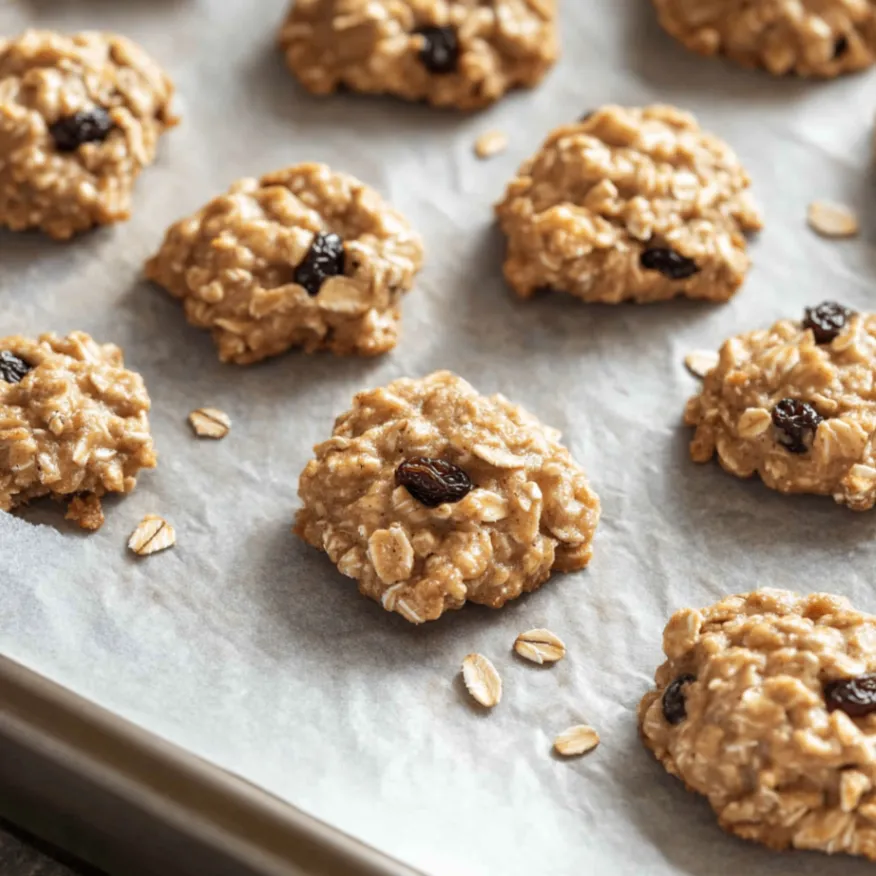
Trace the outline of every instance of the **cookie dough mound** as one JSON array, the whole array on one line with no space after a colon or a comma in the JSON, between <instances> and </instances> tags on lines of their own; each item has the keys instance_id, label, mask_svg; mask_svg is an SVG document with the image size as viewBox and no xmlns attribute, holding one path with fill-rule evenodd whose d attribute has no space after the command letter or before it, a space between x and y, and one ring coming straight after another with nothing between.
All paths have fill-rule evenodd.
<instances>
[{"instance_id":1,"label":"cookie dough mound","mask_svg":"<svg viewBox=\"0 0 876 876\"><path fill-rule=\"evenodd\" d=\"M697 428L689 450L694 461L707 462L715 455L728 472L746 478L757 473L768 487L787 493L809 493L827 495L855 510L870 510L876 501L876 456L872 442L876 431L876 386L872 383L876 362L876 314L857 314L834 302L827 302L806 311L803 321L781 320L769 329L750 332L730 339L722 346L717 366L707 375L701 392L689 400L685 414L686 424Z\"/></svg>"},{"instance_id":2,"label":"cookie dough mound","mask_svg":"<svg viewBox=\"0 0 876 876\"><path fill-rule=\"evenodd\" d=\"M336 354L374 356L392 349L398 340L401 295L410 289L423 261L423 243L402 215L387 205L375 191L348 174L336 173L322 164L302 164L255 179L242 179L193 215L171 226L160 250L145 266L148 277L182 300L187 318L193 325L211 329L222 361L249 364L300 346L308 353L325 348Z\"/></svg>"},{"instance_id":3,"label":"cookie dough mound","mask_svg":"<svg viewBox=\"0 0 876 876\"><path fill-rule=\"evenodd\" d=\"M830 77L861 70L873 64L876 50L876 2L871 0L715 0L704 4L701 0L654 0L662 27L689 49L704 55L723 55L747 67L762 67L775 75L793 74L816 77Z\"/></svg>"},{"instance_id":4,"label":"cookie dough mound","mask_svg":"<svg viewBox=\"0 0 876 876\"><path fill-rule=\"evenodd\" d=\"M509 241L504 273L511 287L524 298L544 289L565 291L588 302L661 301L680 296L717 301L728 300L742 283L749 265L744 234L761 228L761 218L749 195L749 177L728 145L701 130L692 116L666 105L634 109L609 106L591 114L577 124L556 129L535 156L523 164L495 212Z\"/></svg>"},{"instance_id":5,"label":"cookie dough mound","mask_svg":"<svg viewBox=\"0 0 876 876\"><path fill-rule=\"evenodd\" d=\"M588 564L600 507L584 473L559 442L561 435L500 395L484 398L463 380L447 371L419 379L400 379L382 388L356 395L352 409L337 418L332 438L315 448L315 457L302 472L298 491L304 505L297 515L296 532L307 542L326 552L342 573L358 581L360 591L415 624L433 620L469 601L497 608L546 582L553 570L572 571Z\"/></svg>"},{"instance_id":6,"label":"cookie dough mound","mask_svg":"<svg viewBox=\"0 0 876 876\"><path fill-rule=\"evenodd\" d=\"M109 33L86 32L67 37L50 31L28 31L16 39L0 39L0 226L17 231L38 228L57 239L65 239L96 226L128 219L134 182L143 168L153 162L160 134L177 123L170 108L174 85L153 60L131 41Z\"/></svg>"},{"instance_id":7,"label":"cookie dough mound","mask_svg":"<svg viewBox=\"0 0 876 876\"><path fill-rule=\"evenodd\" d=\"M707 797L724 830L775 849L793 848L862 855L876 861L876 670L876 617L856 611L846 599L821 593L805 596L782 590L765 590L728 598L703 610L684 609L672 616L664 632L663 647L668 659L656 672L656 689L644 695L637 714L643 741L669 773L680 778L690 790Z\"/></svg>"},{"instance_id":8,"label":"cookie dough mound","mask_svg":"<svg viewBox=\"0 0 876 876\"><path fill-rule=\"evenodd\" d=\"M558 58L555 0L429 0L296 0L280 33L280 43L290 68L308 90L316 94L329 94L342 87L365 93L390 94L412 101L424 100L436 106L477 109L494 102L511 89L537 85Z\"/></svg>"},{"instance_id":9,"label":"cookie dough mound","mask_svg":"<svg viewBox=\"0 0 876 876\"><path fill-rule=\"evenodd\" d=\"M0 510L6 511L45 495L74 502L73 513L85 528L96 528L102 520L99 500L105 493L129 493L135 488L138 471L157 465L147 415L151 403L140 375L125 369L121 350L112 344L100 345L83 332L75 332L63 339L47 333L35 341L19 336L0 338Z\"/></svg>"}]
</instances>

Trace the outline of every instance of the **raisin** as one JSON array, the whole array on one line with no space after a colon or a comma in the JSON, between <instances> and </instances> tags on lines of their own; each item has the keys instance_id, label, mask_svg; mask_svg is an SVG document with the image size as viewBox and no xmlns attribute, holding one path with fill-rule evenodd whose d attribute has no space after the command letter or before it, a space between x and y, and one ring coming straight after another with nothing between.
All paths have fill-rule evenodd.
<instances>
[{"instance_id":1,"label":"raisin","mask_svg":"<svg viewBox=\"0 0 876 876\"><path fill-rule=\"evenodd\" d=\"M687 716L684 690L684 686L696 681L696 677L690 674L684 674L679 676L666 687L662 700L662 706L664 718L669 724L676 725L685 720Z\"/></svg>"},{"instance_id":2,"label":"raisin","mask_svg":"<svg viewBox=\"0 0 876 876\"><path fill-rule=\"evenodd\" d=\"M671 248L661 247L646 249L640 256L640 263L643 268L650 270L656 270L672 280L681 280L686 279L698 273L700 269L693 260L680 254Z\"/></svg>"},{"instance_id":3,"label":"raisin","mask_svg":"<svg viewBox=\"0 0 876 876\"><path fill-rule=\"evenodd\" d=\"M849 45L849 41L847 35L842 35L834 42L834 48L833 59L835 60L840 58L848 51Z\"/></svg>"},{"instance_id":4,"label":"raisin","mask_svg":"<svg viewBox=\"0 0 876 876\"><path fill-rule=\"evenodd\" d=\"M88 110L82 110L72 115L63 117L48 128L58 150L64 152L73 152L86 142L103 142L113 128L113 123L108 113L102 107L96 106Z\"/></svg>"},{"instance_id":5,"label":"raisin","mask_svg":"<svg viewBox=\"0 0 876 876\"><path fill-rule=\"evenodd\" d=\"M7 350L2 350L0 353L0 379L8 383L19 383L33 367Z\"/></svg>"},{"instance_id":6,"label":"raisin","mask_svg":"<svg viewBox=\"0 0 876 876\"><path fill-rule=\"evenodd\" d=\"M845 327L849 319L855 312L834 301L826 301L813 308L806 308L802 327L812 329L817 344L827 344L834 340Z\"/></svg>"},{"instance_id":7,"label":"raisin","mask_svg":"<svg viewBox=\"0 0 876 876\"><path fill-rule=\"evenodd\" d=\"M467 473L457 466L445 460L422 457L413 457L402 462L395 471L395 485L405 487L416 500L428 507L437 507L445 503L455 503L463 500L474 487Z\"/></svg>"},{"instance_id":8,"label":"raisin","mask_svg":"<svg viewBox=\"0 0 876 876\"><path fill-rule=\"evenodd\" d=\"M824 692L828 711L840 710L852 717L861 717L876 712L876 674L869 674L854 678L837 680L825 683Z\"/></svg>"},{"instance_id":9,"label":"raisin","mask_svg":"<svg viewBox=\"0 0 876 876\"><path fill-rule=\"evenodd\" d=\"M310 248L304 259L297 267L294 274L294 282L303 287L309 295L316 296L319 292L324 281L330 277L342 275L345 269L345 254L343 240L338 234L319 232L314 238Z\"/></svg>"},{"instance_id":10,"label":"raisin","mask_svg":"<svg viewBox=\"0 0 876 876\"><path fill-rule=\"evenodd\" d=\"M419 57L426 69L435 74L448 74L457 71L460 54L460 47L457 32L454 27L424 26L413 32L423 37L424 44L419 53Z\"/></svg>"},{"instance_id":11,"label":"raisin","mask_svg":"<svg viewBox=\"0 0 876 876\"><path fill-rule=\"evenodd\" d=\"M772 409L772 422L779 431L778 441L791 453L807 453L806 439L812 435L824 418L807 402L789 398L785 398L778 402Z\"/></svg>"}]
</instances>

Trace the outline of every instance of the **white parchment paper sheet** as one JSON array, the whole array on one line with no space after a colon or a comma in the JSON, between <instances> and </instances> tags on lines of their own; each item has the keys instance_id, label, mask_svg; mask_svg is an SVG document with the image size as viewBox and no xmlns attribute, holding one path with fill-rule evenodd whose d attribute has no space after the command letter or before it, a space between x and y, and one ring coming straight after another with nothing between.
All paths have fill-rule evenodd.
<instances>
[{"instance_id":1,"label":"white parchment paper sheet","mask_svg":"<svg viewBox=\"0 0 876 876\"><path fill-rule=\"evenodd\" d=\"M689 461L681 413L695 382L682 368L683 355L830 297L872 310L876 260L869 155L875 74L824 84L775 80L687 54L661 33L646 0L563 0L563 61L542 87L473 117L356 96L312 99L287 75L273 43L285 0L20 0L0 4L0 33L12 34L27 26L117 29L139 40L167 66L179 85L184 123L164 141L158 163L140 178L132 221L62 245L31 235L0 234L0 333L83 330L120 343L151 389L160 465L127 500L109 502L107 525L94 536L73 531L50 502L16 518L0 514L0 648L6 654L435 876L516 876L520 874L845 874L871 872L866 863L809 854L778 855L721 834L706 804L664 773L637 741L633 710L660 659L661 630L670 611L762 585L835 590L873 611L874 515L855 515L822 498L786 498ZM353 585L291 534L298 472L356 390L442 367L453 368L486 392L503 391L561 430L604 501L592 568L554 581L497 614L474 606L419 630L358 596ZM514 300L500 277L502 245L490 212L512 172L553 127L611 100L635 105L662 100L697 111L705 126L731 141L749 167L769 224L753 248L756 265L742 293L726 307L687 303L604 308L555 297L527 303ZM404 335L398 350L377 362L291 354L251 369L219 365L209 336L186 325L176 302L140 280L139 269L169 225L239 178L314 158L353 173L380 189L424 232L429 263L405 305ZM505 699L491 715L473 710L456 677L462 656L475 649L492 657L505 679ZM856 242L825 242L804 228L805 205L817 197L837 198L861 209L865 230ZM514 659L510 648L518 631L546 625L568 641L569 659L545 672ZM145 512L164 513L179 531L177 548L138 562L124 551L127 535ZM563 763L550 755L555 733L582 720L599 727L604 744L587 759ZM191 408L218 405L235 418L231 436L219 443L198 442L184 421ZM485 164L471 154L475 136L493 127L510 133L510 151Z\"/></svg>"}]
</instances>

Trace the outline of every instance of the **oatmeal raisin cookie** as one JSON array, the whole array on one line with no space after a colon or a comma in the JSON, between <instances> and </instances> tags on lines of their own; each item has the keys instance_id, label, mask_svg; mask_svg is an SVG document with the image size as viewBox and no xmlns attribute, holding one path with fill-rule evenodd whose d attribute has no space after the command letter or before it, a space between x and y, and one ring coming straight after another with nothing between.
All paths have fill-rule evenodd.
<instances>
[{"instance_id":1,"label":"oatmeal raisin cookie","mask_svg":"<svg viewBox=\"0 0 876 876\"><path fill-rule=\"evenodd\" d=\"M497 100L511 89L536 85L557 60L556 0L435 0L296 0L280 33L280 43L289 66L307 89L316 94L328 94L342 87L365 93L389 93L411 101L425 100L434 105L476 110Z\"/></svg>"},{"instance_id":2,"label":"oatmeal raisin cookie","mask_svg":"<svg viewBox=\"0 0 876 876\"><path fill-rule=\"evenodd\" d=\"M424 257L422 243L402 215L385 203L374 190L352 177L313 163L294 166L256 179L241 179L195 214L172 225L161 248L145 267L148 277L182 300L187 318L193 325L211 329L222 360L247 365L299 346L310 352L325 348L336 354L379 355L393 348L398 338L401 296L410 289Z\"/></svg>"},{"instance_id":3,"label":"oatmeal raisin cookie","mask_svg":"<svg viewBox=\"0 0 876 876\"><path fill-rule=\"evenodd\" d=\"M588 302L660 301L679 296L716 301L728 300L742 283L749 266L744 234L760 229L762 219L749 194L749 177L728 145L701 130L693 116L671 107L656 105L640 109L608 106L588 115L579 123L554 130L537 154L522 166L495 210L509 243L503 272L512 288L524 298L545 289L565 291Z\"/></svg>"},{"instance_id":4,"label":"oatmeal raisin cookie","mask_svg":"<svg viewBox=\"0 0 876 876\"><path fill-rule=\"evenodd\" d=\"M876 857L876 617L856 611L845 598L824 594L800 595L782 590L767 589L729 598L702 610L684 609L673 615L664 632L663 647L668 660L656 672L656 688L645 695L637 711L643 742L671 774L681 779L689 790L706 796L724 830L775 849L798 848Z\"/></svg>"},{"instance_id":5,"label":"oatmeal raisin cookie","mask_svg":"<svg viewBox=\"0 0 876 876\"><path fill-rule=\"evenodd\" d=\"M876 434L876 388L872 379L876 365L876 314L858 314L835 302L827 302L806 309L803 321L781 320L768 329L754 331L729 339L721 348L718 365L707 374L701 392L688 401L684 422L697 428L690 449L693 460L707 463L715 454L724 469L742 478L758 474L767 486L785 493L809 493L827 495L855 510L870 510L876 501L876 453L873 445Z\"/></svg>"},{"instance_id":6,"label":"oatmeal raisin cookie","mask_svg":"<svg viewBox=\"0 0 876 876\"><path fill-rule=\"evenodd\" d=\"M112 344L99 345L84 332L75 332L64 338L45 333L36 341L19 336L0 338L0 510L5 511L44 495L71 501L71 516L85 528L97 529L103 521L99 498L108 492L129 493L135 488L138 471L157 465L147 415L151 403L140 375L124 368L121 350Z\"/></svg>"},{"instance_id":7,"label":"oatmeal raisin cookie","mask_svg":"<svg viewBox=\"0 0 876 876\"><path fill-rule=\"evenodd\" d=\"M872 0L715 0L654 0L660 22L667 32L688 48L703 55L723 55L747 67L762 67L775 75L793 74L816 77L832 77L861 70L872 65L876 51L876 2Z\"/></svg>"},{"instance_id":8,"label":"oatmeal raisin cookie","mask_svg":"<svg viewBox=\"0 0 876 876\"><path fill-rule=\"evenodd\" d=\"M296 532L307 542L326 552L342 573L358 581L360 591L415 624L436 619L446 610L460 608L467 600L495 608L542 585L554 571L572 571L588 564L600 507L584 473L559 441L561 435L500 395L484 398L463 380L447 371L419 379L400 379L382 388L356 395L352 409L337 418L332 438L314 448L316 456L302 472L298 491L304 505L297 514Z\"/></svg>"},{"instance_id":9,"label":"oatmeal raisin cookie","mask_svg":"<svg viewBox=\"0 0 876 876\"><path fill-rule=\"evenodd\" d=\"M160 135L177 122L170 108L173 92L172 82L142 49L123 37L107 33L87 32L67 36L47 31L31 30L14 39L0 39L0 225L16 231L38 228L57 239L65 239L93 227L128 219L134 183L142 169L153 162Z\"/></svg>"}]
</instances>

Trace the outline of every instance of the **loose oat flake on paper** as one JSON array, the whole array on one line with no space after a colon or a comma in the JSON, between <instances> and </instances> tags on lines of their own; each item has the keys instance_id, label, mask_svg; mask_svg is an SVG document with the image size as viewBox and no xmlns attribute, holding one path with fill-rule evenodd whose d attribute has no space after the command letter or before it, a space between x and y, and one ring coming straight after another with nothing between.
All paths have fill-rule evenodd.
<instances>
[{"instance_id":1,"label":"loose oat flake on paper","mask_svg":"<svg viewBox=\"0 0 876 876\"><path fill-rule=\"evenodd\" d=\"M554 742L554 748L558 754L567 757L572 757L585 754L593 750L600 742L600 737L596 730L588 725L578 725L569 728L558 735Z\"/></svg>"},{"instance_id":2,"label":"loose oat flake on paper","mask_svg":"<svg viewBox=\"0 0 876 876\"><path fill-rule=\"evenodd\" d=\"M508 144L508 137L504 132L496 130L491 130L480 135L475 142L474 151L478 158L487 159L499 154L507 148Z\"/></svg>"},{"instance_id":3,"label":"loose oat flake on paper","mask_svg":"<svg viewBox=\"0 0 876 876\"><path fill-rule=\"evenodd\" d=\"M855 213L849 208L843 205L824 201L814 201L809 205L807 214L810 227L822 236L834 238L852 237L859 232L859 222Z\"/></svg>"},{"instance_id":4,"label":"loose oat flake on paper","mask_svg":"<svg viewBox=\"0 0 876 876\"><path fill-rule=\"evenodd\" d=\"M146 556L172 547L176 542L175 530L168 522L159 516L150 514L142 519L128 541L128 548L139 556Z\"/></svg>"},{"instance_id":5,"label":"loose oat flake on paper","mask_svg":"<svg viewBox=\"0 0 876 876\"><path fill-rule=\"evenodd\" d=\"M480 654L472 653L465 657L462 667L463 679L468 691L477 702L487 708L492 708L500 702L502 694L502 681L495 667L489 659Z\"/></svg>"},{"instance_id":6,"label":"loose oat flake on paper","mask_svg":"<svg viewBox=\"0 0 876 876\"><path fill-rule=\"evenodd\" d=\"M541 665L559 662L566 654L566 646L560 638L547 629L534 629L520 634L515 641L514 649L518 655L534 663Z\"/></svg>"},{"instance_id":7,"label":"loose oat flake on paper","mask_svg":"<svg viewBox=\"0 0 876 876\"><path fill-rule=\"evenodd\" d=\"M231 419L224 411L214 408L206 407L192 411L188 418L193 429L198 436L215 439L222 439L229 433L231 426Z\"/></svg>"}]
</instances>

